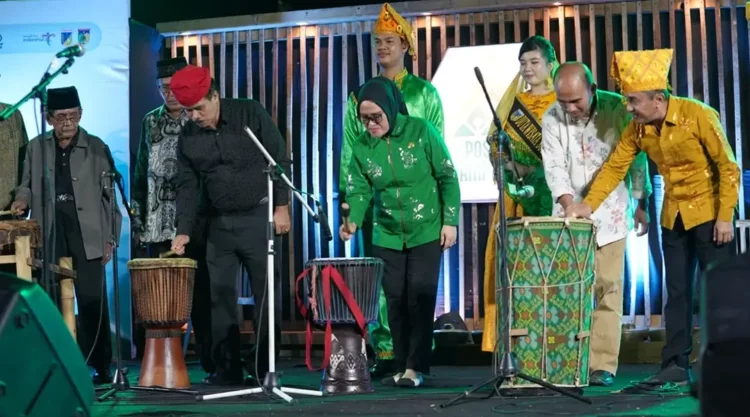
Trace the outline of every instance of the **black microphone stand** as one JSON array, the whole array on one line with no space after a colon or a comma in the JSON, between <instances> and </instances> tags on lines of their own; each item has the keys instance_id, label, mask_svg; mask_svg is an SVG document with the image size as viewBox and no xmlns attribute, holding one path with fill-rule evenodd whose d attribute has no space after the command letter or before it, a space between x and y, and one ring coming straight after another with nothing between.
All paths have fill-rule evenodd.
<instances>
[{"instance_id":1,"label":"black microphone stand","mask_svg":"<svg viewBox=\"0 0 750 417\"><path fill-rule=\"evenodd\" d=\"M508 272L507 251L507 223L504 193L505 189L505 180L502 154L504 146L511 150L512 144L502 128L502 124L496 114L479 69L475 67L475 72L484 92L493 116L493 122L497 128L498 152L495 167L496 180L499 193L498 204L500 212L499 223L495 232L497 245L500 249L500 254L496 258L496 304L502 306L497 311L497 326L502 328L502 354L499 367L495 369L495 375L474 386L445 403L440 405L440 408L446 408L456 403L460 400L469 398L471 394L485 387L493 387L493 393L481 399L487 399L499 392L499 388L507 379L520 378L586 403L592 404L591 400L542 380L530 376L520 372L515 356L512 351L511 331L512 314L510 310L510 288ZM495 355L501 355L498 351L501 343L496 343ZM512 149L509 153L512 162ZM498 290L501 297L497 296Z\"/></svg>"},{"instance_id":2,"label":"black microphone stand","mask_svg":"<svg viewBox=\"0 0 750 417\"><path fill-rule=\"evenodd\" d=\"M110 150L106 146L105 151L111 167L111 171L101 173L105 189L108 189L111 201L110 209L111 223L109 242L112 242L112 256L110 260L112 262L114 298L115 342L116 369L110 386L95 388L95 391L107 391L96 399L101 402L116 395L118 392L130 390L157 392L175 392L195 395L198 391L172 389L157 387L149 387L131 386L127 378L127 369L122 366L120 308L120 299L118 265L118 249L119 235L117 231L116 213L119 209L114 185L116 183L128 214L132 221L132 213L128 204L122 181L122 175L117 171ZM106 271L106 264L101 267Z\"/></svg>"},{"instance_id":3,"label":"black microphone stand","mask_svg":"<svg viewBox=\"0 0 750 417\"><path fill-rule=\"evenodd\" d=\"M41 189L42 212L40 218L40 230L42 234L42 269L40 280L45 290L57 304L56 288L50 276L50 259L55 257L54 220L55 211L54 192L50 188L48 165L46 157L46 133L47 127L46 123L47 111L47 87L59 74L68 74L68 70L74 64L75 60L72 56L66 59L62 66L52 73L49 72L53 64L49 65L40 82L25 96L17 103L0 113L0 121L6 120L30 99L37 97L40 101L41 123L41 138L42 142L41 151L42 170Z\"/></svg>"}]
</instances>

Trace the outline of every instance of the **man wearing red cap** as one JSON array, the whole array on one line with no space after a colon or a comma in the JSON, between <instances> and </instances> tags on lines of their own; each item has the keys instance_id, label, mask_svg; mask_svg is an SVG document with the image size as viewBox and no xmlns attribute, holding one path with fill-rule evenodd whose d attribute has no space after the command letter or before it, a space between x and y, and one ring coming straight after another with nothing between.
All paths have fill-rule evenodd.
<instances>
[{"instance_id":1,"label":"man wearing red cap","mask_svg":"<svg viewBox=\"0 0 750 417\"><path fill-rule=\"evenodd\" d=\"M246 126L252 130L272 157L284 171L289 172L291 164L285 150L285 142L273 120L258 102L251 100L221 99L207 68L188 66L174 73L171 80L171 93L184 108L190 119L183 128L178 142L177 213L176 236L172 242L172 250L182 256L193 232L199 201L199 182L203 180L212 211L208 234L206 259L210 277L211 317L211 339L208 343L213 360L204 383L227 385L242 384L244 379L239 344L239 323L236 311L236 279L241 261L251 279L252 292L259 297L266 292L267 236L259 231L267 230L268 197L266 172L267 162L262 153L244 131ZM256 327L256 353L248 363L258 363L255 371L248 369L250 375L262 378L268 370L268 320L265 299L256 298L255 316L253 322ZM290 227L288 191L283 184L276 182L273 195L276 248L281 247L279 235L288 233ZM276 294L281 294L280 278L281 258L276 256ZM281 303L276 302L276 340L280 339Z\"/></svg>"}]
</instances>

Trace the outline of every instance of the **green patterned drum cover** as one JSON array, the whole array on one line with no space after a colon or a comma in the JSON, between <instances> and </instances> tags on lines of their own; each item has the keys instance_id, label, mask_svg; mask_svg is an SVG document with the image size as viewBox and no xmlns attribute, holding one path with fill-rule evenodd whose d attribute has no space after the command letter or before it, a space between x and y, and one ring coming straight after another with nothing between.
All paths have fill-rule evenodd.
<instances>
[{"instance_id":1,"label":"green patterned drum cover","mask_svg":"<svg viewBox=\"0 0 750 417\"><path fill-rule=\"evenodd\" d=\"M595 274L595 236L593 223L587 220L564 219L552 217L527 217L508 223L508 250L509 278L512 290L510 304L512 319L511 324L512 348L517 360L518 371L558 386L577 387L588 386L589 342L594 302L593 289ZM540 387L519 378L507 382L507 387L518 388L524 387L535 388ZM507 320L500 316L500 326L507 326ZM499 329L499 335L505 335L508 329L504 327ZM498 291L498 306L503 304ZM500 342L500 356L503 349ZM497 288L503 288L498 282Z\"/></svg>"}]
</instances>

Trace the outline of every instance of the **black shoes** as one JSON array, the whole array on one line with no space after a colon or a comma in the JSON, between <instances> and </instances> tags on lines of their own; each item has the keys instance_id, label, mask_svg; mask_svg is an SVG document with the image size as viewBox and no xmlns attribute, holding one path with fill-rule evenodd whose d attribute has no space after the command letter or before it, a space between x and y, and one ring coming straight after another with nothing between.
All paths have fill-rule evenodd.
<instances>
[{"instance_id":1,"label":"black shoes","mask_svg":"<svg viewBox=\"0 0 750 417\"><path fill-rule=\"evenodd\" d=\"M692 378L690 370L679 366L674 363L672 363L654 375L646 379L643 383L650 385L663 385L669 383L681 386L689 384L691 382Z\"/></svg>"},{"instance_id":2,"label":"black shoes","mask_svg":"<svg viewBox=\"0 0 750 417\"><path fill-rule=\"evenodd\" d=\"M113 382L113 377L109 369L107 367L106 369L96 370L96 372L92 378L94 385L100 385L109 384Z\"/></svg>"}]
</instances>

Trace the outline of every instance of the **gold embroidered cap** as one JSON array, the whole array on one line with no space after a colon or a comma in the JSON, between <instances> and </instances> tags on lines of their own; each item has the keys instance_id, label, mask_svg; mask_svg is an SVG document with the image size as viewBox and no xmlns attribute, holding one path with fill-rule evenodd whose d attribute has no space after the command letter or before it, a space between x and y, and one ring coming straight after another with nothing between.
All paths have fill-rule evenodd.
<instances>
[{"instance_id":1,"label":"gold embroidered cap","mask_svg":"<svg viewBox=\"0 0 750 417\"><path fill-rule=\"evenodd\" d=\"M408 44L408 54L415 58L415 34L410 24L400 15L396 11L390 4L385 3L382 8L379 16L373 27L373 35L393 34L398 36Z\"/></svg>"},{"instance_id":2,"label":"gold embroidered cap","mask_svg":"<svg viewBox=\"0 0 750 417\"><path fill-rule=\"evenodd\" d=\"M614 53L611 66L611 74L623 94L645 91L669 89L668 76L673 56L673 49L659 49L657 50L635 51L622 51Z\"/></svg>"}]
</instances>

